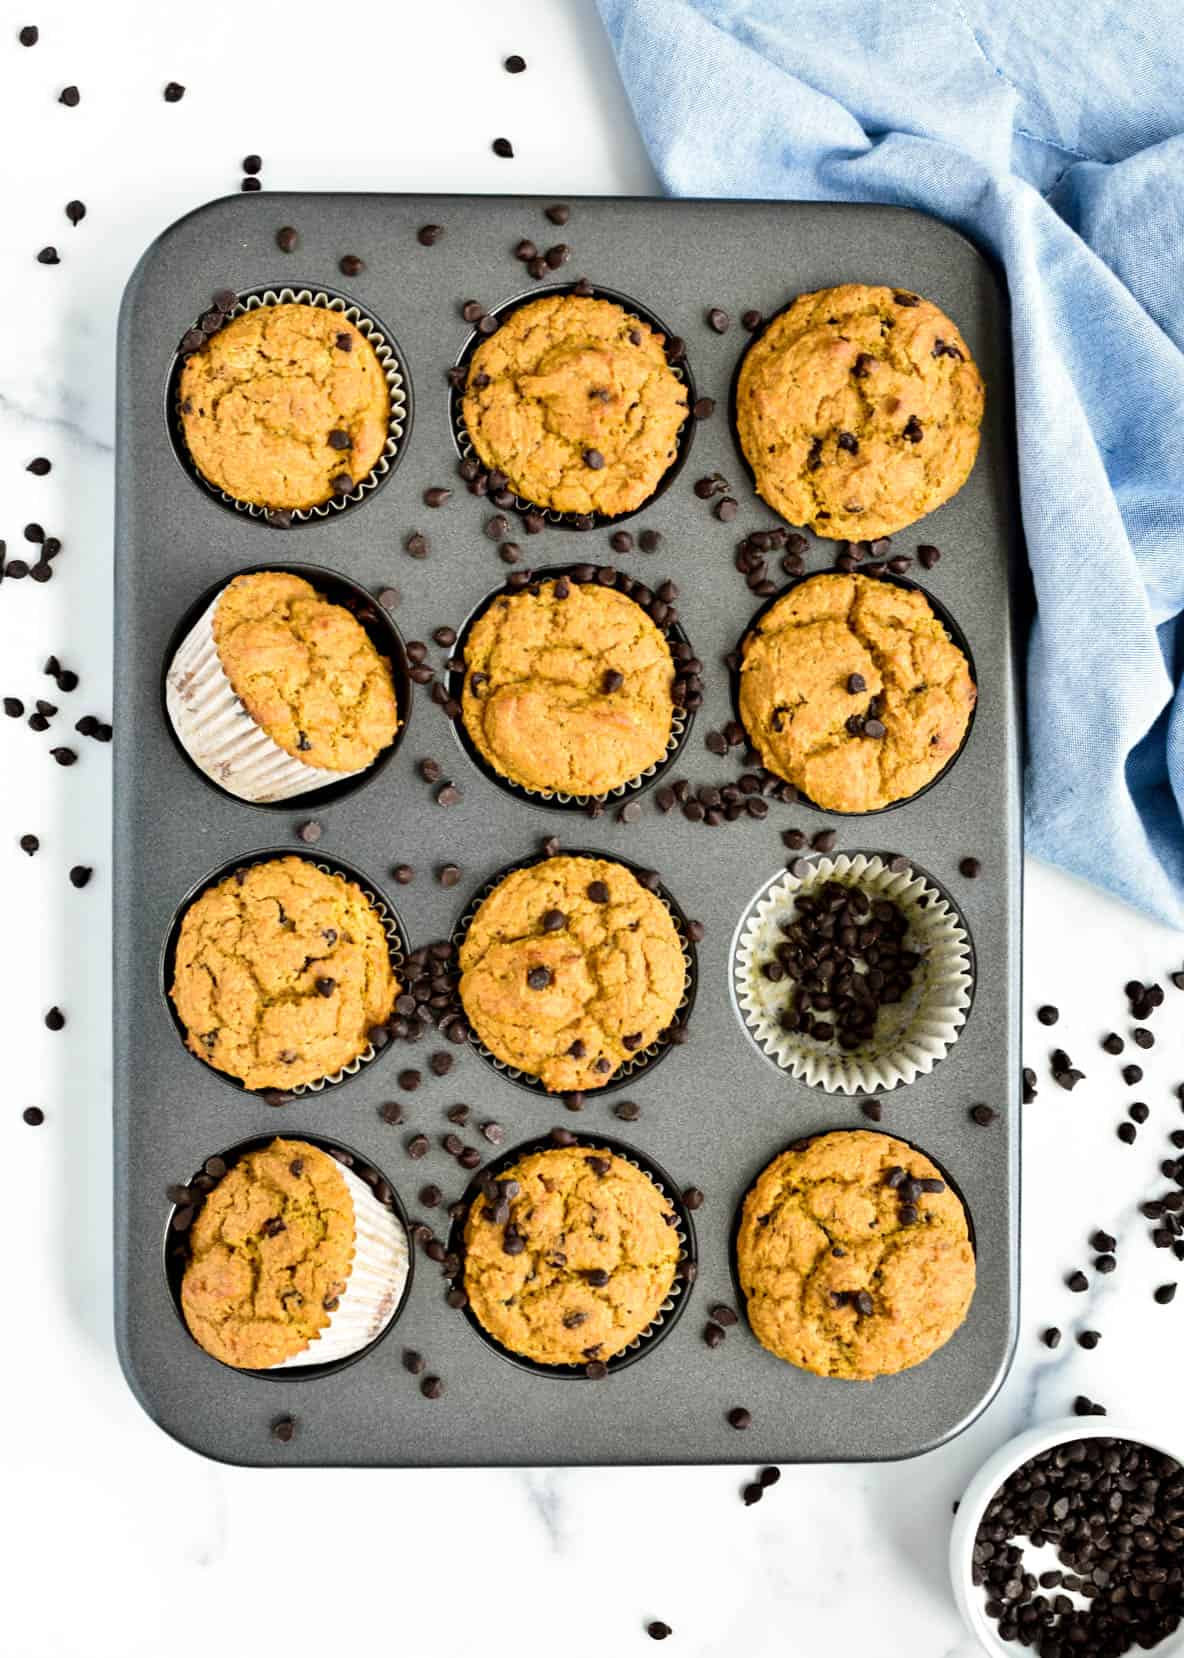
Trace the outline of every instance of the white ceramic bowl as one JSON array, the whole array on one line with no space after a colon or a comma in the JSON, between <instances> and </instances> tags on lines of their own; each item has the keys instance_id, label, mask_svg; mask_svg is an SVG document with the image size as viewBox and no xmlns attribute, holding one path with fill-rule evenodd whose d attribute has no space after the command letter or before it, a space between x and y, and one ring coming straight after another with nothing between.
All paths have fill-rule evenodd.
<instances>
[{"instance_id":1,"label":"white ceramic bowl","mask_svg":"<svg viewBox=\"0 0 1184 1658\"><path fill-rule=\"evenodd\" d=\"M950 1570L954 1595L964 1621L984 1651L996 1658L1014 1658L1023 1649L1000 1638L993 1622L986 1616L984 1590L972 1582L972 1556L977 1530L990 1500L1006 1479L1031 1458L1060 1444L1082 1439L1103 1437L1130 1440L1184 1462L1184 1446L1166 1442L1162 1434L1142 1432L1124 1420L1107 1417L1066 1417L1024 1432L1000 1447L978 1470L961 1498L953 1526L950 1545ZM1151 1649L1157 1658L1173 1658L1184 1653L1184 1623L1174 1634Z\"/></svg>"}]
</instances>

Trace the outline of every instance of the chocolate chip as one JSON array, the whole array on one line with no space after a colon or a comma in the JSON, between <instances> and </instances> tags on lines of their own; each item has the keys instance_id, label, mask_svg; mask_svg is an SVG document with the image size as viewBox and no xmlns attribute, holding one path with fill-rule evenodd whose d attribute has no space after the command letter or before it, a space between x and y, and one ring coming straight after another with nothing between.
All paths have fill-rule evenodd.
<instances>
[{"instance_id":1,"label":"chocolate chip","mask_svg":"<svg viewBox=\"0 0 1184 1658\"><path fill-rule=\"evenodd\" d=\"M322 836L323 831L321 823L313 818L298 826L297 833L302 842L312 845L318 843Z\"/></svg>"},{"instance_id":2,"label":"chocolate chip","mask_svg":"<svg viewBox=\"0 0 1184 1658\"><path fill-rule=\"evenodd\" d=\"M163 99L168 103L178 103L184 96L186 89L183 85L173 80L165 84L163 91Z\"/></svg>"},{"instance_id":3,"label":"chocolate chip","mask_svg":"<svg viewBox=\"0 0 1184 1658\"><path fill-rule=\"evenodd\" d=\"M1068 1288L1077 1293L1081 1293L1087 1290L1089 1286L1089 1282L1085 1273L1079 1270L1075 1270L1066 1277L1065 1281Z\"/></svg>"},{"instance_id":4,"label":"chocolate chip","mask_svg":"<svg viewBox=\"0 0 1184 1658\"><path fill-rule=\"evenodd\" d=\"M729 314L724 310L718 307L711 307L706 314L706 323L715 332L721 335L728 330L731 320Z\"/></svg>"},{"instance_id":5,"label":"chocolate chip","mask_svg":"<svg viewBox=\"0 0 1184 1658\"><path fill-rule=\"evenodd\" d=\"M906 441L915 444L922 442L923 429L915 414L909 416L902 434Z\"/></svg>"},{"instance_id":6,"label":"chocolate chip","mask_svg":"<svg viewBox=\"0 0 1184 1658\"><path fill-rule=\"evenodd\" d=\"M553 980L553 974L547 967L539 965L531 968L527 973L526 978L527 985L532 989L539 990L549 987Z\"/></svg>"},{"instance_id":7,"label":"chocolate chip","mask_svg":"<svg viewBox=\"0 0 1184 1658\"><path fill-rule=\"evenodd\" d=\"M588 448L583 451L583 462L589 469L598 470L604 468L605 462L603 454L595 448Z\"/></svg>"},{"instance_id":8,"label":"chocolate chip","mask_svg":"<svg viewBox=\"0 0 1184 1658\"><path fill-rule=\"evenodd\" d=\"M1154 1301L1160 1305L1167 1305L1174 1300L1177 1290L1177 1285L1174 1281L1159 1285L1153 1292Z\"/></svg>"},{"instance_id":9,"label":"chocolate chip","mask_svg":"<svg viewBox=\"0 0 1184 1658\"><path fill-rule=\"evenodd\" d=\"M1049 1327L1043 1333L1042 1339L1045 1345L1050 1349L1056 1349L1060 1344L1062 1337L1062 1333L1058 1327Z\"/></svg>"},{"instance_id":10,"label":"chocolate chip","mask_svg":"<svg viewBox=\"0 0 1184 1658\"><path fill-rule=\"evenodd\" d=\"M1121 1073L1124 1082L1129 1086L1133 1086L1143 1079L1143 1072L1140 1066L1133 1064L1128 1064L1122 1068Z\"/></svg>"},{"instance_id":11,"label":"chocolate chip","mask_svg":"<svg viewBox=\"0 0 1184 1658\"><path fill-rule=\"evenodd\" d=\"M917 547L917 558L924 569L928 570L933 568L939 561L941 557L940 550L935 546L928 544L922 544Z\"/></svg>"},{"instance_id":12,"label":"chocolate chip","mask_svg":"<svg viewBox=\"0 0 1184 1658\"><path fill-rule=\"evenodd\" d=\"M652 1640L666 1640L673 1632L671 1626L660 1620L652 1620L646 1626L646 1632Z\"/></svg>"},{"instance_id":13,"label":"chocolate chip","mask_svg":"<svg viewBox=\"0 0 1184 1658\"><path fill-rule=\"evenodd\" d=\"M729 1425L738 1430L747 1430L752 1424L752 1417L750 1411L743 1407L735 1407L728 1411L727 1418Z\"/></svg>"},{"instance_id":14,"label":"chocolate chip","mask_svg":"<svg viewBox=\"0 0 1184 1658\"><path fill-rule=\"evenodd\" d=\"M415 1160L419 1160L427 1154L430 1148L430 1143L426 1135L416 1133L407 1143L405 1148L408 1156Z\"/></svg>"},{"instance_id":15,"label":"chocolate chip","mask_svg":"<svg viewBox=\"0 0 1184 1658\"><path fill-rule=\"evenodd\" d=\"M500 158L512 158L514 154L513 146L509 140L503 137L497 137L492 141L491 148L494 154Z\"/></svg>"},{"instance_id":16,"label":"chocolate chip","mask_svg":"<svg viewBox=\"0 0 1184 1658\"><path fill-rule=\"evenodd\" d=\"M685 1207L691 1211L697 1211L705 1201L705 1196L701 1189L691 1186L684 1190L682 1196Z\"/></svg>"},{"instance_id":17,"label":"chocolate chip","mask_svg":"<svg viewBox=\"0 0 1184 1658\"><path fill-rule=\"evenodd\" d=\"M463 798L461 790L453 783L447 782L436 792L435 799L437 804L444 807L449 807L460 802Z\"/></svg>"},{"instance_id":18,"label":"chocolate chip","mask_svg":"<svg viewBox=\"0 0 1184 1658\"><path fill-rule=\"evenodd\" d=\"M958 867L961 874L968 879L977 878L981 871L981 864L979 859L969 856L960 860Z\"/></svg>"},{"instance_id":19,"label":"chocolate chip","mask_svg":"<svg viewBox=\"0 0 1184 1658\"><path fill-rule=\"evenodd\" d=\"M610 899L610 891L606 883L601 880L596 880L588 884L586 890L587 896L591 902L599 904L609 903Z\"/></svg>"},{"instance_id":20,"label":"chocolate chip","mask_svg":"<svg viewBox=\"0 0 1184 1658\"><path fill-rule=\"evenodd\" d=\"M296 1421L290 1416L280 1416L271 1423L270 1433L273 1438L284 1445L292 1441L296 1433Z\"/></svg>"},{"instance_id":21,"label":"chocolate chip","mask_svg":"<svg viewBox=\"0 0 1184 1658\"><path fill-rule=\"evenodd\" d=\"M361 273L365 268L365 264L361 257L355 254L346 254L340 258L338 267L341 273L348 277L353 277Z\"/></svg>"},{"instance_id":22,"label":"chocolate chip","mask_svg":"<svg viewBox=\"0 0 1184 1658\"><path fill-rule=\"evenodd\" d=\"M275 238L277 247L284 253L293 253L299 244L299 234L293 226L283 226L277 230Z\"/></svg>"},{"instance_id":23,"label":"chocolate chip","mask_svg":"<svg viewBox=\"0 0 1184 1658\"><path fill-rule=\"evenodd\" d=\"M402 1365L410 1373L414 1375L421 1375L426 1367L426 1363L421 1354L413 1349L405 1349L402 1355Z\"/></svg>"},{"instance_id":24,"label":"chocolate chip","mask_svg":"<svg viewBox=\"0 0 1184 1658\"><path fill-rule=\"evenodd\" d=\"M33 47L39 39L39 29L33 25L25 25L18 32L18 42L25 47Z\"/></svg>"},{"instance_id":25,"label":"chocolate chip","mask_svg":"<svg viewBox=\"0 0 1184 1658\"><path fill-rule=\"evenodd\" d=\"M1043 1005L1037 1009L1037 1019L1043 1026L1054 1026L1059 1020L1059 1011L1054 1005Z\"/></svg>"},{"instance_id":26,"label":"chocolate chip","mask_svg":"<svg viewBox=\"0 0 1184 1658\"><path fill-rule=\"evenodd\" d=\"M988 1126L995 1121L997 1114L991 1107L985 1104L977 1104L971 1108L969 1114L972 1120L979 1126Z\"/></svg>"},{"instance_id":27,"label":"chocolate chip","mask_svg":"<svg viewBox=\"0 0 1184 1658\"><path fill-rule=\"evenodd\" d=\"M430 1400L435 1400L440 1398L444 1390L444 1383L438 1376L430 1375L424 1378L420 1385L420 1390L423 1396Z\"/></svg>"},{"instance_id":28,"label":"chocolate chip","mask_svg":"<svg viewBox=\"0 0 1184 1658\"><path fill-rule=\"evenodd\" d=\"M44 1111L40 1108L35 1106L25 1107L22 1113L22 1121L29 1126L41 1126L45 1119Z\"/></svg>"}]
</instances>

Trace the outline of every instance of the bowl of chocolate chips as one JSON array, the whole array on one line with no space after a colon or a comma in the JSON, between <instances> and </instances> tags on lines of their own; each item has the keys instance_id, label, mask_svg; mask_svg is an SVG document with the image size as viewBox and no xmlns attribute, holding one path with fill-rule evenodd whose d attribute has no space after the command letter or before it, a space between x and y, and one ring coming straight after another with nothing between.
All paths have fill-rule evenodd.
<instances>
[{"instance_id":1,"label":"bowl of chocolate chips","mask_svg":"<svg viewBox=\"0 0 1184 1658\"><path fill-rule=\"evenodd\" d=\"M1184 1652L1184 1465L1163 1437L1134 1432L1106 1416L1063 1419L1023 1433L1000 1448L977 1472L957 1508L949 1549L954 1595L964 1620L986 1652L999 1655L1027 1647L1042 1658L1116 1658L1128 1652L1153 1652L1163 1658Z\"/></svg>"}]
</instances>

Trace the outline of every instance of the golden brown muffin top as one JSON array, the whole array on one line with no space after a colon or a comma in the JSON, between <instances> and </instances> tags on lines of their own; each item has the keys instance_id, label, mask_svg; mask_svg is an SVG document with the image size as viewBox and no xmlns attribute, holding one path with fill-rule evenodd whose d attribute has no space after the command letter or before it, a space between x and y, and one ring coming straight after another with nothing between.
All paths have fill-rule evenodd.
<instances>
[{"instance_id":1,"label":"golden brown muffin top","mask_svg":"<svg viewBox=\"0 0 1184 1658\"><path fill-rule=\"evenodd\" d=\"M189 1234L189 1257L181 1284L182 1311L192 1337L211 1355L236 1368L268 1368L305 1351L313 1338L329 1324L332 1311L346 1288L354 1254L355 1226L352 1200L336 1162L321 1149L304 1141L277 1139L265 1148L245 1153L208 1194Z\"/></svg>"},{"instance_id":2,"label":"golden brown muffin top","mask_svg":"<svg viewBox=\"0 0 1184 1658\"><path fill-rule=\"evenodd\" d=\"M371 1029L389 1019L398 990L381 917L356 884L321 870L304 858L289 856L243 868L200 895L185 912L178 937L171 997L187 1033L187 1047L211 1066L241 1080L248 1089L289 1089L333 1075L368 1049Z\"/></svg>"},{"instance_id":3,"label":"golden brown muffin top","mask_svg":"<svg viewBox=\"0 0 1184 1658\"><path fill-rule=\"evenodd\" d=\"M479 1196L470 1208L465 1227L464 1284L473 1312L485 1329L505 1347L543 1364L578 1364L608 1359L624 1350L649 1326L672 1290L680 1249L674 1208L652 1180L634 1165L609 1151L579 1147L538 1151L527 1155L499 1176L500 1201Z\"/></svg>"},{"instance_id":4,"label":"golden brown muffin top","mask_svg":"<svg viewBox=\"0 0 1184 1658\"><path fill-rule=\"evenodd\" d=\"M887 1135L865 1130L824 1134L786 1149L765 1168L746 1198L736 1247L739 1274L754 1335L773 1354L818 1375L867 1380L916 1366L944 1344L964 1321L975 1287L975 1262L963 1207L930 1160L910 1146ZM916 1183L935 1183L940 1189L915 1190Z\"/></svg>"},{"instance_id":5,"label":"golden brown muffin top","mask_svg":"<svg viewBox=\"0 0 1184 1658\"><path fill-rule=\"evenodd\" d=\"M598 512L610 515L634 510L647 500L677 455L677 434L687 416L687 391L666 360L663 336L610 300L556 294L520 307L472 355L463 402L464 423L483 465L504 473L513 492L541 507L577 514Z\"/></svg>"},{"instance_id":6,"label":"golden brown muffin top","mask_svg":"<svg viewBox=\"0 0 1184 1658\"><path fill-rule=\"evenodd\" d=\"M347 490L335 488L335 480L350 480L350 488L370 474L385 448L391 402L383 370L371 343L343 314L304 302L260 306L235 317L185 360L180 381L181 417L185 440L197 468L209 482L235 499L271 509L299 510L316 506Z\"/></svg>"},{"instance_id":7,"label":"golden brown muffin top","mask_svg":"<svg viewBox=\"0 0 1184 1658\"><path fill-rule=\"evenodd\" d=\"M744 357L737 386L737 429L760 495L791 524L811 526L822 537L861 539L892 535L955 495L969 476L977 454L984 401L982 378L956 325L929 301L902 290L854 284L802 295L757 338Z\"/></svg>"},{"instance_id":8,"label":"golden brown muffin top","mask_svg":"<svg viewBox=\"0 0 1184 1658\"><path fill-rule=\"evenodd\" d=\"M606 794L662 760L672 728L674 664L664 635L635 601L612 588L543 581L537 588L497 598L473 626L465 644L464 724L475 745L497 772L530 789L575 794Z\"/></svg>"},{"instance_id":9,"label":"golden brown muffin top","mask_svg":"<svg viewBox=\"0 0 1184 1658\"><path fill-rule=\"evenodd\" d=\"M947 635L922 592L860 575L822 574L796 584L763 617L741 645L740 716L764 766L798 787L815 805L834 811L867 812L911 795L935 778L961 745L978 694L965 657Z\"/></svg>"},{"instance_id":10,"label":"golden brown muffin top","mask_svg":"<svg viewBox=\"0 0 1184 1658\"><path fill-rule=\"evenodd\" d=\"M304 579L285 572L259 572L236 577L219 596L213 618L213 634L221 667L250 716L281 749L309 765L345 772L363 769L393 740L399 722L389 660L379 653L356 618L342 606L327 601Z\"/></svg>"},{"instance_id":11,"label":"golden brown muffin top","mask_svg":"<svg viewBox=\"0 0 1184 1658\"><path fill-rule=\"evenodd\" d=\"M469 1021L484 1044L501 1061L540 1079L550 1093L601 1087L627 1060L643 1051L672 1023L685 990L686 966L676 930L667 907L621 864L605 859L558 855L507 875L479 907L460 950L460 994Z\"/></svg>"}]
</instances>

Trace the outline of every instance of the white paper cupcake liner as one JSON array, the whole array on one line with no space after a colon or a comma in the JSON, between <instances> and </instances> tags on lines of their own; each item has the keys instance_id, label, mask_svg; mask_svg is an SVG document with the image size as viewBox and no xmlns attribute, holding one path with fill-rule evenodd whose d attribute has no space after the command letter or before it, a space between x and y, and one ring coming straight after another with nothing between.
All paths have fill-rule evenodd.
<instances>
[{"instance_id":1,"label":"white paper cupcake liner","mask_svg":"<svg viewBox=\"0 0 1184 1658\"><path fill-rule=\"evenodd\" d=\"M972 999L971 953L968 932L947 898L911 867L894 873L880 857L859 854L817 859L803 879L790 873L766 887L739 925L733 952L734 990L742 1018L757 1045L793 1077L830 1092L852 1094L891 1089L929 1073L957 1039ZM908 917L908 945L922 957L905 998L880 1010L875 1036L852 1052L781 1027L779 1018L789 1004L794 981L788 976L775 983L760 971L784 940L779 924L794 915L794 898L821 888L828 880L861 889L872 899L889 899Z\"/></svg>"},{"instance_id":2,"label":"white paper cupcake liner","mask_svg":"<svg viewBox=\"0 0 1184 1658\"><path fill-rule=\"evenodd\" d=\"M221 594L217 595L190 630L171 661L166 677L166 705L173 728L185 751L206 776L239 799L258 804L284 800L360 774L366 767L340 771L307 765L278 746L251 717L221 666L212 627Z\"/></svg>"},{"instance_id":3,"label":"white paper cupcake liner","mask_svg":"<svg viewBox=\"0 0 1184 1658\"><path fill-rule=\"evenodd\" d=\"M683 918L662 891L654 893L666 910L674 927L683 958L685 972L683 992L670 1021L671 1026L681 1023L692 1003L696 986L695 960ZM633 1053L599 1088L588 1084L579 1092L599 1094L616 1089L645 1069L672 1045L660 1039ZM516 1083L553 1099L561 1098L562 1094L548 1093L538 1076L510 1065L496 1056L482 1041L466 1012L464 1016L469 1029L469 1044L499 1074ZM469 904L453 931L451 939L458 953L480 907L506 877L527 865L518 864L504 869L481 888ZM578 853L564 853L566 857Z\"/></svg>"},{"instance_id":4,"label":"white paper cupcake liner","mask_svg":"<svg viewBox=\"0 0 1184 1658\"><path fill-rule=\"evenodd\" d=\"M304 1351L268 1368L283 1369L334 1362L354 1354L370 1344L387 1327L398 1308L409 1273L409 1245L402 1223L394 1212L382 1204L364 1182L343 1165L337 1165L353 1204L355 1232L354 1254L346 1285L327 1324L311 1341Z\"/></svg>"},{"instance_id":5,"label":"white paper cupcake liner","mask_svg":"<svg viewBox=\"0 0 1184 1658\"><path fill-rule=\"evenodd\" d=\"M375 352L387 383L390 404L387 434L382 453L366 477L356 482L352 491L309 508L283 509L283 523L323 519L364 499L390 472L405 432L408 411L407 390L402 369L391 343L375 321L359 308L339 296L313 289L284 287L245 295L225 314L227 321L263 306L293 303L312 305L342 314L368 341ZM216 498L237 511L256 519L271 520L276 510L241 500L207 480L191 457L185 438L179 399L180 375L176 380L178 396L173 408L174 430L180 451L193 475Z\"/></svg>"}]
</instances>

